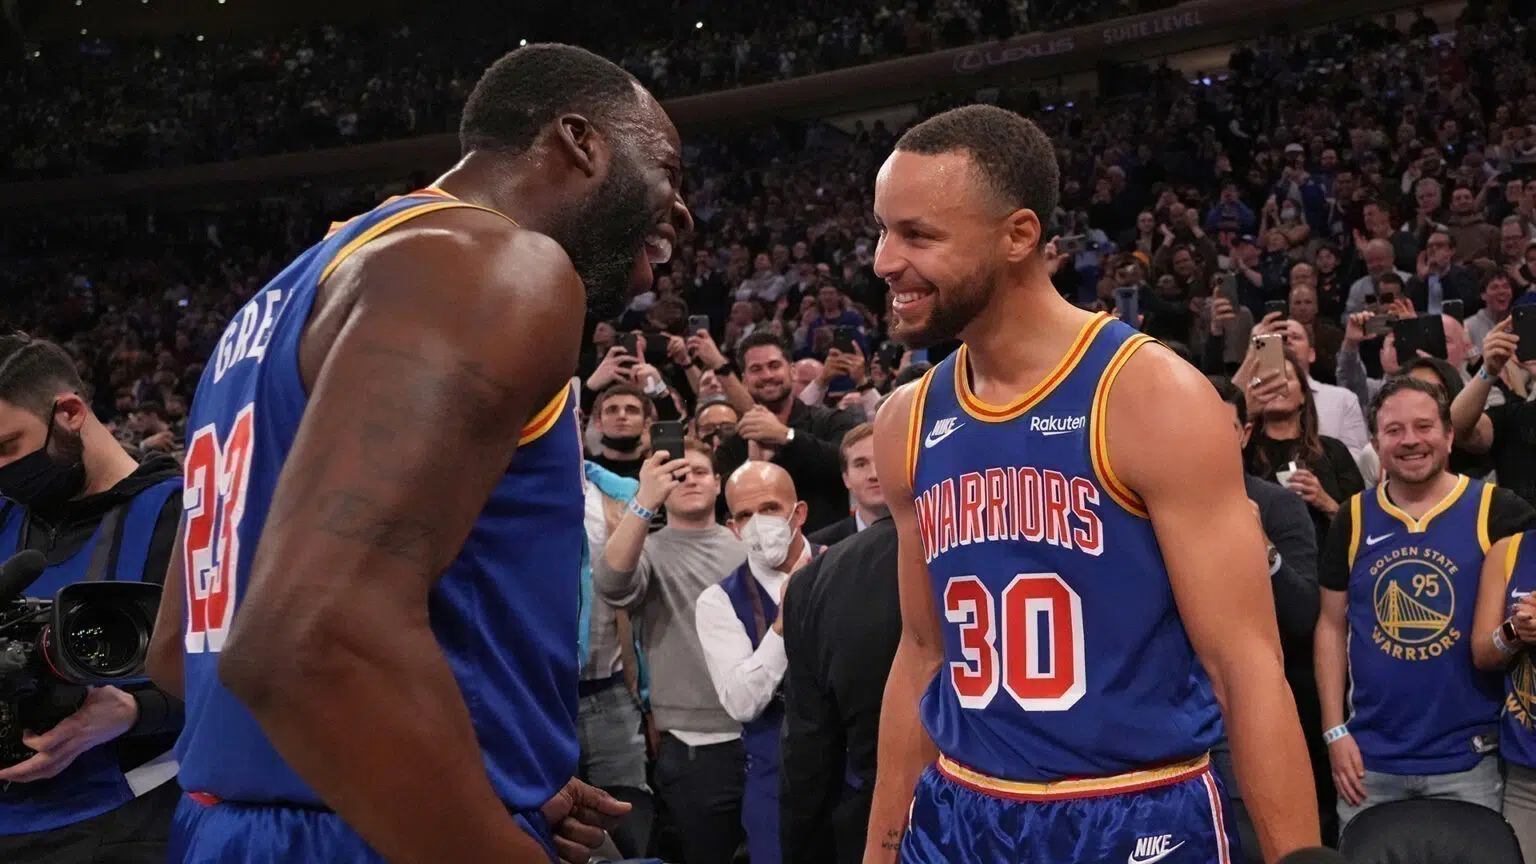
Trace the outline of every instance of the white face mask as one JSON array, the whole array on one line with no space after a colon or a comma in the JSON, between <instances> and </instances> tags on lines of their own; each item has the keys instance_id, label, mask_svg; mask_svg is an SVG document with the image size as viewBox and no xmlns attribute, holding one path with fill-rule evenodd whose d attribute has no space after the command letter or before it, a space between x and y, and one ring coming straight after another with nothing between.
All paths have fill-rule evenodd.
<instances>
[{"instance_id":1,"label":"white face mask","mask_svg":"<svg viewBox=\"0 0 1536 864\"><path fill-rule=\"evenodd\" d=\"M740 530L741 539L748 545L748 557L751 562L765 568L772 569L781 566L787 558L794 536L794 532L788 519L779 516L755 515Z\"/></svg>"}]
</instances>

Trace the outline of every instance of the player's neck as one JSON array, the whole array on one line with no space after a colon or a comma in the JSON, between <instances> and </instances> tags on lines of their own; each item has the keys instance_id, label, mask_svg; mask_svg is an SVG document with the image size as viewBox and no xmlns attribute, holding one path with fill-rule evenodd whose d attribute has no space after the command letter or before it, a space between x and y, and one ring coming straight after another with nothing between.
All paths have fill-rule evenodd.
<instances>
[{"instance_id":1,"label":"player's neck","mask_svg":"<svg viewBox=\"0 0 1536 864\"><path fill-rule=\"evenodd\" d=\"M1395 476L1389 477L1387 488L1388 497L1397 506L1415 518L1420 518L1426 512L1445 498L1455 488L1460 476L1441 469L1437 475L1421 483L1413 483Z\"/></svg>"},{"instance_id":2,"label":"player's neck","mask_svg":"<svg viewBox=\"0 0 1536 864\"><path fill-rule=\"evenodd\" d=\"M972 389L978 397L995 404L1003 404L1039 383L1065 356L1082 328L1094 315L1065 302L1048 283L1043 285L1025 284L999 285L992 303L960 334L965 344Z\"/></svg>"},{"instance_id":3,"label":"player's neck","mask_svg":"<svg viewBox=\"0 0 1536 864\"><path fill-rule=\"evenodd\" d=\"M510 169L504 159L483 151L473 151L430 185L466 202L493 209L513 220L521 227L545 233L551 226L541 217L559 211L550 193L550 185L534 171L520 170L516 165Z\"/></svg>"}]
</instances>

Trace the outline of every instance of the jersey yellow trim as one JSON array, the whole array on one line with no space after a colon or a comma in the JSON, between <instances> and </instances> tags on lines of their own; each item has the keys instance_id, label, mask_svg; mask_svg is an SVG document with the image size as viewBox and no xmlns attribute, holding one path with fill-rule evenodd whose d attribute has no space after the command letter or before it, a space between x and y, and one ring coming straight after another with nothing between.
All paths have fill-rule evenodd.
<instances>
[{"instance_id":1,"label":"jersey yellow trim","mask_svg":"<svg viewBox=\"0 0 1536 864\"><path fill-rule=\"evenodd\" d=\"M1506 552L1503 564L1506 587L1512 580L1517 561L1518 551L1526 532L1522 532L1511 537Z\"/></svg>"},{"instance_id":2,"label":"jersey yellow trim","mask_svg":"<svg viewBox=\"0 0 1536 864\"><path fill-rule=\"evenodd\" d=\"M343 246L335 253L321 274L319 282L323 283L343 262L367 243L375 239L387 231L416 217L441 210L457 208L480 210L494 214L516 225L516 221L493 209L468 203L439 192L438 196L445 196L445 200L427 201L393 214L368 228ZM333 231L340 227L334 226Z\"/></svg>"},{"instance_id":3,"label":"jersey yellow trim","mask_svg":"<svg viewBox=\"0 0 1536 864\"><path fill-rule=\"evenodd\" d=\"M1192 778L1210 770L1211 761L1208 753L1195 758L1161 767L1096 778L1074 778L1043 782L1010 781L984 774L960 763L941 753L935 766L940 773L961 784L986 794L1020 800L1057 800L1111 795L1168 785Z\"/></svg>"},{"instance_id":4,"label":"jersey yellow trim","mask_svg":"<svg viewBox=\"0 0 1536 864\"><path fill-rule=\"evenodd\" d=\"M518 446L523 447L533 442L553 428L561 417L569 401L572 387L568 384L524 427L519 437Z\"/></svg>"},{"instance_id":5,"label":"jersey yellow trim","mask_svg":"<svg viewBox=\"0 0 1536 864\"><path fill-rule=\"evenodd\" d=\"M1363 498L1364 492L1353 495L1349 502L1351 517L1351 531L1348 558L1351 570L1356 559L1362 532L1363 510Z\"/></svg>"},{"instance_id":6,"label":"jersey yellow trim","mask_svg":"<svg viewBox=\"0 0 1536 864\"><path fill-rule=\"evenodd\" d=\"M1100 313L1083 325L1068 351L1040 383L1007 405L994 405L981 400L971 391L968 373L968 349L963 343L957 351L955 366L955 391L962 409L973 418L987 423L999 423L1012 420L1022 415L1052 392L1061 382L1065 380L1080 362L1099 331L1113 319L1106 313Z\"/></svg>"},{"instance_id":7,"label":"jersey yellow trim","mask_svg":"<svg viewBox=\"0 0 1536 864\"><path fill-rule=\"evenodd\" d=\"M1107 491L1117 504L1132 515L1142 518L1150 518L1145 504L1138 495L1123 483L1116 474L1110 461L1107 438L1107 412L1109 395L1115 379L1134 353L1143 346L1154 341L1150 336L1140 335L1131 338L1121 345L1107 365L1096 387L1089 418L1091 463L1101 486Z\"/></svg>"},{"instance_id":8,"label":"jersey yellow trim","mask_svg":"<svg viewBox=\"0 0 1536 864\"><path fill-rule=\"evenodd\" d=\"M1485 556L1492 544L1489 534L1489 517L1491 506L1491 501L1495 488L1492 483L1484 483L1481 493L1477 523L1479 543Z\"/></svg>"},{"instance_id":9,"label":"jersey yellow trim","mask_svg":"<svg viewBox=\"0 0 1536 864\"><path fill-rule=\"evenodd\" d=\"M1386 493L1387 481L1382 481L1377 488L1378 502L1383 511L1404 524L1410 533L1424 533L1434 518L1447 510L1457 502L1469 486L1469 478L1461 474L1455 487L1443 498L1425 513L1422 518L1416 519L1398 507L1389 500Z\"/></svg>"},{"instance_id":10,"label":"jersey yellow trim","mask_svg":"<svg viewBox=\"0 0 1536 864\"><path fill-rule=\"evenodd\" d=\"M929 369L921 378L912 396L912 402L909 420L906 448L906 465L909 488L915 493L915 474L921 446L921 428L926 399L936 367Z\"/></svg>"}]
</instances>

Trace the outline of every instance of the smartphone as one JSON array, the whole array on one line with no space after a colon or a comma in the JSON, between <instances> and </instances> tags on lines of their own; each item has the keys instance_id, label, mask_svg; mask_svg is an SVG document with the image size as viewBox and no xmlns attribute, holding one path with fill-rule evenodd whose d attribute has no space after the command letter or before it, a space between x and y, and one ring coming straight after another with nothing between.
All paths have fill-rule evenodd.
<instances>
[{"instance_id":1,"label":"smartphone","mask_svg":"<svg viewBox=\"0 0 1536 864\"><path fill-rule=\"evenodd\" d=\"M710 319L708 315L690 315L688 321L688 331L687 336L691 337L695 335L700 331L709 332L711 328Z\"/></svg>"},{"instance_id":2,"label":"smartphone","mask_svg":"<svg viewBox=\"0 0 1536 864\"><path fill-rule=\"evenodd\" d=\"M639 337L637 333L632 332L628 332L621 335L619 344L627 354L633 357L640 358L641 354L639 347Z\"/></svg>"},{"instance_id":3,"label":"smartphone","mask_svg":"<svg viewBox=\"0 0 1536 864\"><path fill-rule=\"evenodd\" d=\"M1256 377L1267 379L1284 373L1285 369L1284 342L1285 334L1272 333L1253 336L1253 344L1257 357L1255 372Z\"/></svg>"},{"instance_id":4,"label":"smartphone","mask_svg":"<svg viewBox=\"0 0 1536 864\"><path fill-rule=\"evenodd\" d=\"M1536 305L1519 305L1511 309L1512 321L1512 331L1519 339L1516 350L1515 359L1523 363L1536 361Z\"/></svg>"},{"instance_id":5,"label":"smartphone","mask_svg":"<svg viewBox=\"0 0 1536 864\"><path fill-rule=\"evenodd\" d=\"M1225 273L1220 276L1221 280L1218 290L1221 296L1225 298L1231 306L1234 314L1240 305L1236 273Z\"/></svg>"},{"instance_id":6,"label":"smartphone","mask_svg":"<svg viewBox=\"0 0 1536 864\"><path fill-rule=\"evenodd\" d=\"M1418 352L1422 351L1430 356L1446 359L1447 351L1443 319L1440 315L1429 313L1393 322L1391 328L1394 338L1394 348L1400 365L1418 356Z\"/></svg>"},{"instance_id":7,"label":"smartphone","mask_svg":"<svg viewBox=\"0 0 1536 864\"><path fill-rule=\"evenodd\" d=\"M1285 320L1288 316L1288 302L1284 300L1272 300L1265 303L1265 317L1274 313L1279 313L1279 320Z\"/></svg>"},{"instance_id":8,"label":"smartphone","mask_svg":"<svg viewBox=\"0 0 1536 864\"><path fill-rule=\"evenodd\" d=\"M1457 299L1447 299L1442 302L1441 314L1449 315L1459 321L1464 319L1465 315L1464 310L1464 301Z\"/></svg>"},{"instance_id":9,"label":"smartphone","mask_svg":"<svg viewBox=\"0 0 1536 864\"><path fill-rule=\"evenodd\" d=\"M1139 291L1137 286L1122 286L1115 289L1115 313L1118 318L1134 328L1139 328Z\"/></svg>"},{"instance_id":10,"label":"smartphone","mask_svg":"<svg viewBox=\"0 0 1536 864\"><path fill-rule=\"evenodd\" d=\"M651 446L652 452L666 451L669 460L681 458L684 452L683 440L685 428L683 423L679 421L655 421L650 428Z\"/></svg>"},{"instance_id":11,"label":"smartphone","mask_svg":"<svg viewBox=\"0 0 1536 864\"><path fill-rule=\"evenodd\" d=\"M839 326L834 328L834 334L832 348L842 353L849 354L856 352L857 327L849 326Z\"/></svg>"},{"instance_id":12,"label":"smartphone","mask_svg":"<svg viewBox=\"0 0 1536 864\"><path fill-rule=\"evenodd\" d=\"M1060 235L1056 240L1056 248L1059 255L1076 255L1087 251L1087 239L1085 234Z\"/></svg>"}]
</instances>

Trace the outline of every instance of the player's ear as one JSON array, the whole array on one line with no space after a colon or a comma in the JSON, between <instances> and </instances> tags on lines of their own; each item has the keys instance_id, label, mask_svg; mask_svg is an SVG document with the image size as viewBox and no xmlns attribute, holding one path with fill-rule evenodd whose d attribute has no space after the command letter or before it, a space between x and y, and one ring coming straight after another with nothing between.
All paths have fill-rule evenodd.
<instances>
[{"instance_id":1,"label":"player's ear","mask_svg":"<svg viewBox=\"0 0 1536 864\"><path fill-rule=\"evenodd\" d=\"M1011 212L1005 219L1004 229L1005 259L1012 264L1020 263L1031 256L1040 254L1043 231L1038 217L1033 210L1022 208Z\"/></svg>"},{"instance_id":2,"label":"player's ear","mask_svg":"<svg viewBox=\"0 0 1536 864\"><path fill-rule=\"evenodd\" d=\"M580 114L571 113L563 115L555 122L555 133L558 147L571 161L574 167L590 178L596 176L605 168L607 156L606 146L590 121Z\"/></svg>"}]
</instances>

